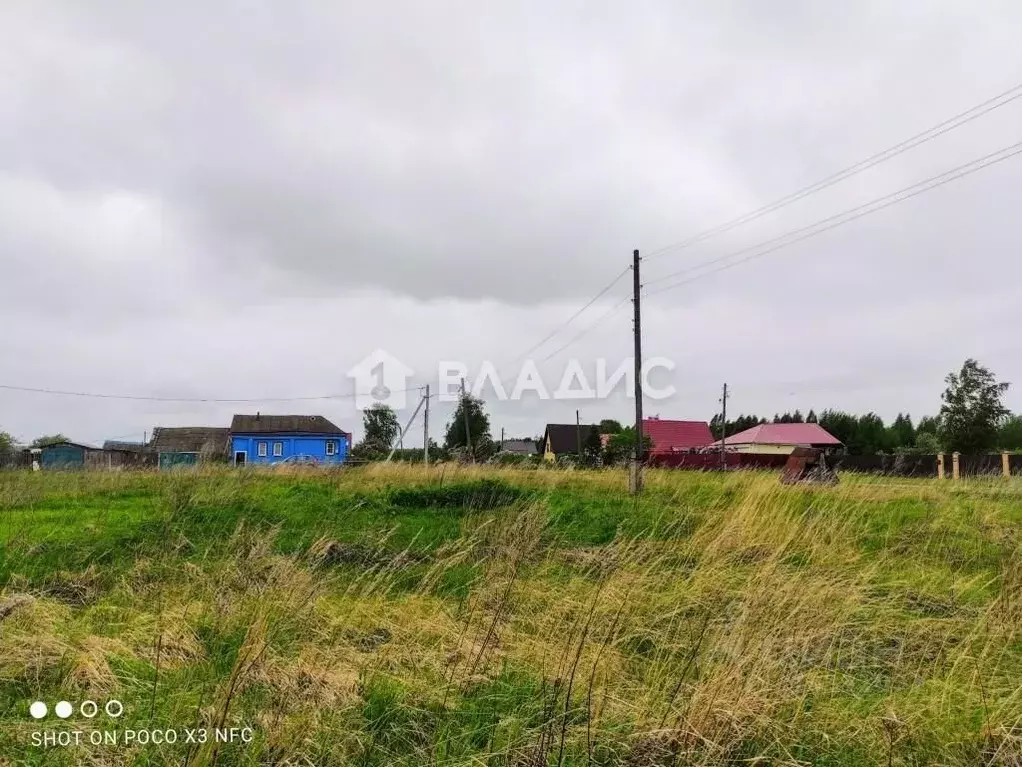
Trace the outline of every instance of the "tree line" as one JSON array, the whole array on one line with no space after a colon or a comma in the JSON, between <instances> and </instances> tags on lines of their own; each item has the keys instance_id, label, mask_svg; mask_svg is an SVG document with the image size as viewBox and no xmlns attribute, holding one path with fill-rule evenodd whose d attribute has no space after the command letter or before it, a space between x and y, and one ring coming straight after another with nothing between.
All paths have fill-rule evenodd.
<instances>
[{"instance_id":1,"label":"tree line","mask_svg":"<svg viewBox=\"0 0 1022 767\"><path fill-rule=\"evenodd\" d=\"M445 428L444 441L440 444L430 439L430 455L433 460L469 459L481 462L492 459L500 453L501 445L491 435L489 418L483 399L467 394L459 402ZM363 438L353 447L352 456L355 460L371 461L384 459L393 452L395 460L417 462L423 459L422 447L394 449L400 435L400 425L397 414L386 404L377 404L363 411ZM597 429L587 428L583 439L581 456L571 459L586 465L612 465L625 460L630 454L635 442L634 427L624 427L617 421L608 419L601 422ZM502 456L509 461L529 461L529 456ZM539 447L543 437L537 436L531 440Z\"/></svg>"},{"instance_id":2,"label":"tree line","mask_svg":"<svg viewBox=\"0 0 1022 767\"><path fill-rule=\"evenodd\" d=\"M487 460L499 451L500 445L493 440L490 430L490 421L482 399L471 395L462 398L446 428L442 445L430 438L429 446L431 459L446 460L452 458L469 458L479 461ZM352 457L357 460L371 461L384 459L394 450L394 458L410 462L423 460L423 447L394 449L399 440L401 429L397 414L388 405L380 403L363 410L363 438L352 448Z\"/></svg>"},{"instance_id":3,"label":"tree line","mask_svg":"<svg viewBox=\"0 0 1022 767\"><path fill-rule=\"evenodd\" d=\"M909 413L899 413L889 425L874 411L858 415L835 409L786 412L774 415L771 421L756 415L741 415L723 425L718 414L709 421L715 440L766 423L816 423L842 442L849 454L917 453L926 454L956 451L965 454L980 454L999 450L1022 451L1022 414L1012 414L1002 401L1011 384L998 381L993 372L969 358L959 370L946 375L939 413L914 421ZM501 447L492 437L483 399L467 394L459 403L445 430L443 444L430 440L431 455L439 460L456 457L485 461L497 454ZM363 460L379 460L389 455L400 435L398 416L390 407L380 404L363 411L363 439L353 448L352 457ZM634 427L624 427L613 419L604 419L597 429L590 430L582 448L582 460L614 465L628 457L635 443ZM21 448L9 433L0 431L0 460ZM67 440L61 433L35 438L29 447L39 447ZM421 447L400 450L394 456L406 460L422 460Z\"/></svg>"},{"instance_id":4,"label":"tree line","mask_svg":"<svg viewBox=\"0 0 1022 767\"><path fill-rule=\"evenodd\" d=\"M818 414L812 409L804 416L800 410L774 415L771 421L756 415L740 415L722 426L720 415L715 415L709 425L716 440L724 434L733 435L763 423L817 423L844 444L847 453L859 455L903 453L931 454L956 451L965 454L980 454L999 450L1022 451L1022 415L1011 413L1002 402L1010 384L998 381L993 373L972 359L968 359L960 370L947 375L939 412L933 416L923 416L915 423L909 413L900 413L888 424L875 411L859 415L835 409L825 409Z\"/></svg>"}]
</instances>

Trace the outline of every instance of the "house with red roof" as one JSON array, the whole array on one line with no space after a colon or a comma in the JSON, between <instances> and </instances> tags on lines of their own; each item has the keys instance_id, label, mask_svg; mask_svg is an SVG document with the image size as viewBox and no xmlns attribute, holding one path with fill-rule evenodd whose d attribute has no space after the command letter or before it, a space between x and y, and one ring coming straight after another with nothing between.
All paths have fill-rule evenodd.
<instances>
[{"instance_id":1,"label":"house with red roof","mask_svg":"<svg viewBox=\"0 0 1022 767\"><path fill-rule=\"evenodd\" d=\"M643 419L643 430L645 435L651 441L650 454L659 454L683 452L707 446L713 442L713 437L707 422L700 421L668 420L657 417Z\"/></svg>"},{"instance_id":2,"label":"house with red roof","mask_svg":"<svg viewBox=\"0 0 1022 767\"><path fill-rule=\"evenodd\" d=\"M753 453L789 454L797 447L805 447L818 448L830 451L843 447L840 441L816 423L792 423L778 424L760 424L737 434L726 437L724 441L727 450L732 452ZM720 444L719 440L713 444L719 448Z\"/></svg>"}]
</instances>

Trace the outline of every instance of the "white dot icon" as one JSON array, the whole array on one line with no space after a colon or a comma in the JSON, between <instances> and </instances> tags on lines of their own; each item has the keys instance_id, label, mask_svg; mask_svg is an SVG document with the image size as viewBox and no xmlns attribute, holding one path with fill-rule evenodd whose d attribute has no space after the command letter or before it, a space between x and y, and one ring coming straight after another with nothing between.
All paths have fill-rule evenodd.
<instances>
[{"instance_id":1,"label":"white dot icon","mask_svg":"<svg viewBox=\"0 0 1022 767\"><path fill-rule=\"evenodd\" d=\"M43 719L48 714L48 708L45 702L39 701L31 703L30 710L31 716L36 719Z\"/></svg>"},{"instance_id":2,"label":"white dot icon","mask_svg":"<svg viewBox=\"0 0 1022 767\"><path fill-rule=\"evenodd\" d=\"M105 710L108 716L112 718L117 718L121 716L123 712L123 706L119 700L114 699L107 702L105 706Z\"/></svg>"},{"instance_id":3,"label":"white dot icon","mask_svg":"<svg viewBox=\"0 0 1022 767\"><path fill-rule=\"evenodd\" d=\"M62 719L67 719L73 712L73 707L71 703L67 701L61 701L56 704L54 711L56 716Z\"/></svg>"}]
</instances>

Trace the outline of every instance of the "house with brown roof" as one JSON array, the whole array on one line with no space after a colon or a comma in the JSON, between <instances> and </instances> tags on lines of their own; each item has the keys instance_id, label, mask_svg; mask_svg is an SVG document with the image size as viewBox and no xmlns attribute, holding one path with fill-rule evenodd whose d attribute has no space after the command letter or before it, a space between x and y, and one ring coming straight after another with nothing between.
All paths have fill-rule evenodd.
<instances>
[{"instance_id":1,"label":"house with brown roof","mask_svg":"<svg viewBox=\"0 0 1022 767\"><path fill-rule=\"evenodd\" d=\"M560 456L580 456L579 446L581 445L583 453L594 432L599 433L599 426L595 424L547 424L539 451L547 461L553 461Z\"/></svg>"},{"instance_id":2,"label":"house with brown roof","mask_svg":"<svg viewBox=\"0 0 1022 767\"><path fill-rule=\"evenodd\" d=\"M234 415L230 430L231 450L234 465L290 463L341 464L348 459L352 443L351 434L341 429L323 416L315 415L265 415L258 412L254 415Z\"/></svg>"},{"instance_id":3,"label":"house with brown roof","mask_svg":"<svg viewBox=\"0 0 1022 767\"><path fill-rule=\"evenodd\" d=\"M148 451L156 455L157 464L161 471L184 466L191 466L210 461L227 461L229 457L230 441L230 432L228 428L208 427L155 427L148 446Z\"/></svg>"},{"instance_id":4,"label":"house with brown roof","mask_svg":"<svg viewBox=\"0 0 1022 767\"><path fill-rule=\"evenodd\" d=\"M842 445L840 441L816 423L778 423L776 424L761 424L725 438L724 442L726 450L734 452L751 453L789 454L797 447L819 448L830 451L841 449ZM719 440L713 444L719 448L720 444Z\"/></svg>"}]
</instances>

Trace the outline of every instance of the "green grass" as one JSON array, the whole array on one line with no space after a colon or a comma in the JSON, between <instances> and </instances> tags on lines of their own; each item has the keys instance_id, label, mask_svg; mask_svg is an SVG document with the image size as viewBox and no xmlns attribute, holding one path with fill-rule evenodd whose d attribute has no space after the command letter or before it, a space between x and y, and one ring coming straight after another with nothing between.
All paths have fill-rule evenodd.
<instances>
[{"instance_id":1,"label":"green grass","mask_svg":"<svg viewBox=\"0 0 1022 767\"><path fill-rule=\"evenodd\" d=\"M644 496L632 498L619 472L379 466L325 473L237 471L169 474L0 473L0 765L165 764L515 765L852 764L1022 764L1022 487L1017 480L946 482L846 477L834 488L783 487L774 475L650 471ZM41 748L31 742L38 730L212 728L251 727L251 743ZM123 700L124 717L35 722L26 715L30 701Z\"/></svg>"}]
</instances>

